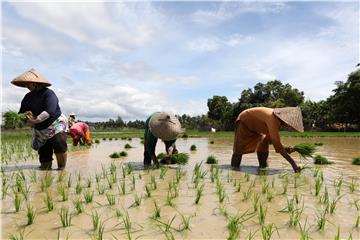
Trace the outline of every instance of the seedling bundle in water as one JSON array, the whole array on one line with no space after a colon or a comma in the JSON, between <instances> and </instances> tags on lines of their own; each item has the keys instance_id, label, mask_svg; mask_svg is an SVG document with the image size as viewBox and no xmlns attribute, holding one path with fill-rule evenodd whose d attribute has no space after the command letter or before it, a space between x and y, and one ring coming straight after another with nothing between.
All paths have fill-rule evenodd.
<instances>
[{"instance_id":1,"label":"seedling bundle in water","mask_svg":"<svg viewBox=\"0 0 360 240\"><path fill-rule=\"evenodd\" d=\"M356 165L360 165L360 156L353 158L352 163L352 164Z\"/></svg>"},{"instance_id":2,"label":"seedling bundle in water","mask_svg":"<svg viewBox=\"0 0 360 240\"><path fill-rule=\"evenodd\" d=\"M319 165L328 164L332 164L333 162L328 160L326 157L320 155L316 155L314 158L314 164L321 164Z\"/></svg>"},{"instance_id":3,"label":"seedling bundle in water","mask_svg":"<svg viewBox=\"0 0 360 240\"><path fill-rule=\"evenodd\" d=\"M189 157L190 156L186 153L178 153L170 155L168 155L164 153L159 153L157 157L161 164L180 164L184 165L188 163Z\"/></svg>"}]
</instances>

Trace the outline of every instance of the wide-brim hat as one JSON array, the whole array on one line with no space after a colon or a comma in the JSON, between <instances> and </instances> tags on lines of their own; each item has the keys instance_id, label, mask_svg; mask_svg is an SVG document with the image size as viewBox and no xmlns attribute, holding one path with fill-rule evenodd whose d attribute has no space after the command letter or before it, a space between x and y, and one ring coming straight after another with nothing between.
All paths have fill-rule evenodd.
<instances>
[{"instance_id":1,"label":"wide-brim hat","mask_svg":"<svg viewBox=\"0 0 360 240\"><path fill-rule=\"evenodd\" d=\"M304 132L303 121L302 115L300 107L287 107L283 108L275 108L273 112L274 115L283 121L288 125L297 131L302 132Z\"/></svg>"},{"instance_id":2,"label":"wide-brim hat","mask_svg":"<svg viewBox=\"0 0 360 240\"><path fill-rule=\"evenodd\" d=\"M51 83L42 76L34 69L30 69L30 70L22 74L11 81L11 83L17 86L22 87L26 87L27 85L27 83L41 83L47 86L51 86Z\"/></svg>"},{"instance_id":3,"label":"wide-brim hat","mask_svg":"<svg viewBox=\"0 0 360 240\"><path fill-rule=\"evenodd\" d=\"M77 115L73 112L70 112L69 116L75 116Z\"/></svg>"},{"instance_id":4,"label":"wide-brim hat","mask_svg":"<svg viewBox=\"0 0 360 240\"><path fill-rule=\"evenodd\" d=\"M173 114L165 112L160 112L158 113L157 113L151 118L149 123L149 127L154 136L163 140L164 141L168 141L176 139L181 132L181 125L178 119Z\"/></svg>"}]
</instances>

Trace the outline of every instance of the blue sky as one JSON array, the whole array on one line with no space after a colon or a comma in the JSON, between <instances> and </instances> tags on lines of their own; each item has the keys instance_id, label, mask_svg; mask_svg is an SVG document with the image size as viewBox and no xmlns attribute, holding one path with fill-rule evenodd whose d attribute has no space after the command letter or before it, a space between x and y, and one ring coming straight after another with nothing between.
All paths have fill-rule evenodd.
<instances>
[{"instance_id":1,"label":"blue sky","mask_svg":"<svg viewBox=\"0 0 360 240\"><path fill-rule=\"evenodd\" d=\"M169 111L179 114L199 115L207 112L206 100L214 95L227 96L231 102L237 101L242 90L253 87L257 83L278 79L304 92L306 98L316 101L326 99L335 87L334 81L344 81L359 61L359 2L257 2L253 1L217 2L203 2L88 2L78 3L64 2L60 3L42 2L33 3L13 2L2 2L2 110L18 110L21 100L28 90L10 85L10 80L31 68L35 68L53 84L52 88L59 98L62 111L66 114L73 111L77 113L80 119L94 121L105 120L119 116L126 120L144 119L154 111Z\"/></svg>"}]
</instances>

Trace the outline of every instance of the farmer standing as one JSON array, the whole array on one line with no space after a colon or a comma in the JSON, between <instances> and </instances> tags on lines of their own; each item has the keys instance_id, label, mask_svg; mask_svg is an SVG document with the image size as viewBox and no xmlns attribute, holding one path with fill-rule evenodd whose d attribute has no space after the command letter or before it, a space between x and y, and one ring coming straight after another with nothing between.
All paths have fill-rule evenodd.
<instances>
[{"instance_id":1,"label":"farmer standing","mask_svg":"<svg viewBox=\"0 0 360 240\"><path fill-rule=\"evenodd\" d=\"M181 125L178 119L173 114L165 112L155 112L147 119L144 128L145 128L144 139L144 166L151 166L151 159L158 168L159 164L155 151L158 138L160 138L165 144L165 150L168 155L178 153L175 143L177 138L181 131Z\"/></svg>"},{"instance_id":2,"label":"farmer standing","mask_svg":"<svg viewBox=\"0 0 360 240\"><path fill-rule=\"evenodd\" d=\"M291 165L295 172L299 172L301 168L297 166L295 162L289 154L295 151L290 147L284 147L280 141L279 131L280 127L290 127L295 130L300 132L304 132L301 110L299 107L272 108L260 107L255 107L242 111L236 119L235 135L234 140L233 153L231 162L231 166L237 168L240 166L242 155L249 153L256 152L258 159L260 168L264 168L268 166L269 144L272 144L277 152L281 154Z\"/></svg>"},{"instance_id":3,"label":"farmer standing","mask_svg":"<svg viewBox=\"0 0 360 240\"><path fill-rule=\"evenodd\" d=\"M87 145L91 145L92 143L92 141L90 137L90 129L88 125L86 123L82 122L78 122L74 124L73 124L69 131L69 135L72 137L74 146L77 146L80 141L80 145L84 145L86 143Z\"/></svg>"},{"instance_id":4,"label":"farmer standing","mask_svg":"<svg viewBox=\"0 0 360 240\"><path fill-rule=\"evenodd\" d=\"M38 151L40 164L40 169L45 170L51 169L54 152L57 160L58 169L61 170L65 168L67 160L67 144L66 142L68 126L66 117L62 113L60 108L58 99L54 92L48 88L51 84L35 70L31 69L12 80L11 83L17 86L27 88L31 91L25 95L21 103L19 113L23 113L30 110L33 114L27 116L27 124L33 127L32 148Z\"/></svg>"}]
</instances>

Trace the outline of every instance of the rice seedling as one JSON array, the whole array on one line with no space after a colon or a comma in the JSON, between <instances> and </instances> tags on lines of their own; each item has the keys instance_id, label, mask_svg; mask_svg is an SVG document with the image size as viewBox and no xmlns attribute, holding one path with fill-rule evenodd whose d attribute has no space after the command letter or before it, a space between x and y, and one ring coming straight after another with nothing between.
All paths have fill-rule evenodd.
<instances>
[{"instance_id":1,"label":"rice seedling","mask_svg":"<svg viewBox=\"0 0 360 240\"><path fill-rule=\"evenodd\" d=\"M105 227L104 223L100 221L99 224L98 228L96 232L96 237L95 235L96 240L101 240L103 239L103 235L105 228Z\"/></svg>"},{"instance_id":2,"label":"rice seedling","mask_svg":"<svg viewBox=\"0 0 360 240\"><path fill-rule=\"evenodd\" d=\"M34 209L30 204L29 202L27 205L26 217L27 215L27 225L29 225L33 224L35 217L35 211Z\"/></svg>"},{"instance_id":3,"label":"rice seedling","mask_svg":"<svg viewBox=\"0 0 360 240\"><path fill-rule=\"evenodd\" d=\"M58 181L60 183L64 181L65 177L65 173L63 172L61 172L58 176L57 182Z\"/></svg>"},{"instance_id":4,"label":"rice seedling","mask_svg":"<svg viewBox=\"0 0 360 240\"><path fill-rule=\"evenodd\" d=\"M112 141L114 139L111 137L109 137L109 141Z\"/></svg>"},{"instance_id":5,"label":"rice seedling","mask_svg":"<svg viewBox=\"0 0 360 240\"><path fill-rule=\"evenodd\" d=\"M116 195L110 194L106 194L106 197L108 202L110 206L115 205L115 199L116 201L115 196Z\"/></svg>"},{"instance_id":6,"label":"rice seedling","mask_svg":"<svg viewBox=\"0 0 360 240\"><path fill-rule=\"evenodd\" d=\"M77 214L82 214L80 213L84 212L84 207L81 200L78 198L74 201L73 200L74 207L76 211Z\"/></svg>"},{"instance_id":7,"label":"rice seedling","mask_svg":"<svg viewBox=\"0 0 360 240\"><path fill-rule=\"evenodd\" d=\"M326 185L325 187L324 194L320 196L320 203L327 204L329 203L329 195Z\"/></svg>"},{"instance_id":8,"label":"rice seedling","mask_svg":"<svg viewBox=\"0 0 360 240\"><path fill-rule=\"evenodd\" d=\"M161 167L160 170L160 179L164 179L164 177L168 169L169 168Z\"/></svg>"},{"instance_id":9,"label":"rice seedling","mask_svg":"<svg viewBox=\"0 0 360 240\"><path fill-rule=\"evenodd\" d=\"M264 209L264 208L260 202L259 206L258 215L259 223L260 225L264 225L265 223L265 219L267 212L267 208Z\"/></svg>"},{"instance_id":10,"label":"rice seedling","mask_svg":"<svg viewBox=\"0 0 360 240\"><path fill-rule=\"evenodd\" d=\"M252 192L252 188L250 186L247 190L247 191L242 192L243 196L243 201L247 201L250 197Z\"/></svg>"},{"instance_id":11,"label":"rice seedling","mask_svg":"<svg viewBox=\"0 0 360 240\"><path fill-rule=\"evenodd\" d=\"M253 209L255 213L258 209L259 201L260 197L258 193L254 193L253 202Z\"/></svg>"},{"instance_id":12,"label":"rice seedling","mask_svg":"<svg viewBox=\"0 0 360 240\"><path fill-rule=\"evenodd\" d=\"M333 162L328 160L327 158L321 155L316 155L314 158L314 164L322 165L327 164L332 164Z\"/></svg>"},{"instance_id":13,"label":"rice seedling","mask_svg":"<svg viewBox=\"0 0 360 240\"><path fill-rule=\"evenodd\" d=\"M140 194L140 196L136 193L134 197L134 202L132 206L136 206L136 207L141 205L142 200L142 196Z\"/></svg>"},{"instance_id":14,"label":"rice seedling","mask_svg":"<svg viewBox=\"0 0 360 240\"><path fill-rule=\"evenodd\" d=\"M1 190L2 190L2 199L6 199L5 198L8 192L8 190L10 186L7 184L4 185L3 183Z\"/></svg>"},{"instance_id":15,"label":"rice seedling","mask_svg":"<svg viewBox=\"0 0 360 240\"><path fill-rule=\"evenodd\" d=\"M14 200L15 212L19 212L21 205L21 200L19 195L16 191L14 194Z\"/></svg>"},{"instance_id":16,"label":"rice seedling","mask_svg":"<svg viewBox=\"0 0 360 240\"><path fill-rule=\"evenodd\" d=\"M225 188L224 187L220 182L221 181L217 181L216 188L216 192L218 196L219 201L221 204L224 200L226 196Z\"/></svg>"},{"instance_id":17,"label":"rice seedling","mask_svg":"<svg viewBox=\"0 0 360 240\"><path fill-rule=\"evenodd\" d=\"M154 191L155 190L157 189L157 184L155 178L155 177L156 176L152 175L151 175L150 179L151 177L151 183Z\"/></svg>"},{"instance_id":18,"label":"rice seedling","mask_svg":"<svg viewBox=\"0 0 360 240\"><path fill-rule=\"evenodd\" d=\"M246 180L246 182L249 182L250 180L250 174L246 172L244 176Z\"/></svg>"},{"instance_id":19,"label":"rice seedling","mask_svg":"<svg viewBox=\"0 0 360 240\"><path fill-rule=\"evenodd\" d=\"M147 184L146 183L145 188L146 194L149 199L151 196L151 189L149 185Z\"/></svg>"},{"instance_id":20,"label":"rice seedling","mask_svg":"<svg viewBox=\"0 0 360 240\"><path fill-rule=\"evenodd\" d=\"M245 211L242 215L230 216L227 217L228 222L227 227L229 234L228 238L226 239L230 239L233 240L238 239L240 231L242 224L250 219L254 216L252 213L248 213L248 211Z\"/></svg>"},{"instance_id":21,"label":"rice seedling","mask_svg":"<svg viewBox=\"0 0 360 240\"><path fill-rule=\"evenodd\" d=\"M120 189L118 184L118 188L120 194L121 193L123 195L127 194L126 193L126 189L125 180L123 180L120 185Z\"/></svg>"},{"instance_id":22,"label":"rice seedling","mask_svg":"<svg viewBox=\"0 0 360 240\"><path fill-rule=\"evenodd\" d=\"M93 200L93 191L87 190L83 195L86 203L91 203Z\"/></svg>"},{"instance_id":23,"label":"rice seedling","mask_svg":"<svg viewBox=\"0 0 360 240\"><path fill-rule=\"evenodd\" d=\"M95 177L96 183L99 183L101 179L101 175L99 174L95 174Z\"/></svg>"},{"instance_id":24,"label":"rice seedling","mask_svg":"<svg viewBox=\"0 0 360 240\"><path fill-rule=\"evenodd\" d=\"M61 197L62 201L67 201L68 199L68 190L69 192L68 188L64 187L63 185L59 185L58 188L58 192Z\"/></svg>"},{"instance_id":25,"label":"rice seedling","mask_svg":"<svg viewBox=\"0 0 360 240\"><path fill-rule=\"evenodd\" d=\"M94 141L96 144L100 143L100 140L99 139L95 139Z\"/></svg>"},{"instance_id":26,"label":"rice seedling","mask_svg":"<svg viewBox=\"0 0 360 240\"><path fill-rule=\"evenodd\" d=\"M352 159L352 164L355 165L360 165L360 156L358 156Z\"/></svg>"},{"instance_id":27,"label":"rice seedling","mask_svg":"<svg viewBox=\"0 0 360 240\"><path fill-rule=\"evenodd\" d=\"M326 215L327 211L325 210L321 213L317 214L317 230L323 230L325 227L326 219Z\"/></svg>"},{"instance_id":28,"label":"rice seedling","mask_svg":"<svg viewBox=\"0 0 360 240\"><path fill-rule=\"evenodd\" d=\"M272 223L267 225L262 225L261 229L262 239L265 240L270 240L272 235L276 229L277 232L277 229L274 223Z\"/></svg>"},{"instance_id":29,"label":"rice seedling","mask_svg":"<svg viewBox=\"0 0 360 240\"><path fill-rule=\"evenodd\" d=\"M96 188L99 195L103 195L105 192L105 186L101 184L98 183Z\"/></svg>"},{"instance_id":30,"label":"rice seedling","mask_svg":"<svg viewBox=\"0 0 360 240\"><path fill-rule=\"evenodd\" d=\"M109 176L106 176L106 178L108 185L109 189L113 189L113 184L114 184L112 180Z\"/></svg>"},{"instance_id":31,"label":"rice seedling","mask_svg":"<svg viewBox=\"0 0 360 240\"><path fill-rule=\"evenodd\" d=\"M340 240L340 226L338 226L337 234L335 235L334 240Z\"/></svg>"},{"instance_id":32,"label":"rice seedling","mask_svg":"<svg viewBox=\"0 0 360 240\"><path fill-rule=\"evenodd\" d=\"M339 178L334 180L334 185L336 192L337 196L339 196L341 191L342 183L343 185L343 179L341 175Z\"/></svg>"},{"instance_id":33,"label":"rice seedling","mask_svg":"<svg viewBox=\"0 0 360 240\"><path fill-rule=\"evenodd\" d=\"M292 210L293 211L289 211L289 220L288 222L289 226L294 226L294 227L298 225L300 221L301 216L303 212L304 207L304 203L301 208L297 208Z\"/></svg>"},{"instance_id":34,"label":"rice seedling","mask_svg":"<svg viewBox=\"0 0 360 240\"><path fill-rule=\"evenodd\" d=\"M131 235L132 223L128 213L129 212L125 212L125 214L123 214L122 218L124 226L126 230L128 239L131 239Z\"/></svg>"},{"instance_id":35,"label":"rice seedling","mask_svg":"<svg viewBox=\"0 0 360 240\"><path fill-rule=\"evenodd\" d=\"M236 192L240 192L241 190L241 186L242 188L241 183L240 181L239 181L236 187Z\"/></svg>"},{"instance_id":36,"label":"rice seedling","mask_svg":"<svg viewBox=\"0 0 360 240\"><path fill-rule=\"evenodd\" d=\"M310 237L309 231L310 227L308 228L306 228L307 221L307 217L303 226L301 225L300 221L298 222L300 233L300 240L308 240L312 239Z\"/></svg>"},{"instance_id":37,"label":"rice seedling","mask_svg":"<svg viewBox=\"0 0 360 240\"><path fill-rule=\"evenodd\" d=\"M154 205L155 209L154 207L154 212L152 217L155 219L160 218L161 214L161 208L157 205L156 201L154 201Z\"/></svg>"},{"instance_id":38,"label":"rice seedling","mask_svg":"<svg viewBox=\"0 0 360 240\"><path fill-rule=\"evenodd\" d=\"M35 169L31 169L30 172L30 179L32 183L36 183L37 181L37 173Z\"/></svg>"},{"instance_id":39,"label":"rice seedling","mask_svg":"<svg viewBox=\"0 0 360 240\"><path fill-rule=\"evenodd\" d=\"M97 211L95 211L95 214L93 211L91 217L92 221L93 231L96 231L98 229L100 220L100 216L99 216Z\"/></svg>"},{"instance_id":40,"label":"rice seedling","mask_svg":"<svg viewBox=\"0 0 360 240\"><path fill-rule=\"evenodd\" d=\"M218 162L218 161L215 156L212 155L208 156L208 157L206 161L207 164L217 164Z\"/></svg>"},{"instance_id":41,"label":"rice seedling","mask_svg":"<svg viewBox=\"0 0 360 240\"><path fill-rule=\"evenodd\" d=\"M323 184L323 180L320 180L322 179L318 177L317 179L316 177L315 184L315 196L318 196L321 190L322 184Z\"/></svg>"},{"instance_id":42,"label":"rice seedling","mask_svg":"<svg viewBox=\"0 0 360 240\"><path fill-rule=\"evenodd\" d=\"M44 199L45 204L49 213L51 211L54 209L54 204L52 196L48 193L50 192L46 192L46 195Z\"/></svg>"},{"instance_id":43,"label":"rice seedling","mask_svg":"<svg viewBox=\"0 0 360 240\"><path fill-rule=\"evenodd\" d=\"M214 144L214 141L210 141L210 144Z\"/></svg>"},{"instance_id":44,"label":"rice seedling","mask_svg":"<svg viewBox=\"0 0 360 240\"><path fill-rule=\"evenodd\" d=\"M180 213L179 213L181 216L181 228L179 228L179 231L190 230L190 222L191 216L186 216Z\"/></svg>"},{"instance_id":45,"label":"rice seedling","mask_svg":"<svg viewBox=\"0 0 360 240\"><path fill-rule=\"evenodd\" d=\"M265 181L264 183L263 181L262 188L262 194L266 194L264 193L268 192L269 188L269 182Z\"/></svg>"},{"instance_id":46,"label":"rice seedling","mask_svg":"<svg viewBox=\"0 0 360 240\"><path fill-rule=\"evenodd\" d=\"M88 177L86 181L87 183L87 188L90 188L92 184L92 180L91 177Z\"/></svg>"},{"instance_id":47,"label":"rice seedling","mask_svg":"<svg viewBox=\"0 0 360 240\"><path fill-rule=\"evenodd\" d=\"M123 214L121 210L120 209L116 209L115 212L117 218L119 218L123 216Z\"/></svg>"},{"instance_id":48,"label":"rice seedling","mask_svg":"<svg viewBox=\"0 0 360 240\"><path fill-rule=\"evenodd\" d=\"M314 144L306 143L302 143L294 146L294 150L299 153L300 157L305 159L312 156L316 149L316 146Z\"/></svg>"},{"instance_id":49,"label":"rice seedling","mask_svg":"<svg viewBox=\"0 0 360 240\"><path fill-rule=\"evenodd\" d=\"M330 202L329 210L330 214L333 214L334 213L338 202L344 195L340 196L339 196Z\"/></svg>"},{"instance_id":50,"label":"rice seedling","mask_svg":"<svg viewBox=\"0 0 360 240\"><path fill-rule=\"evenodd\" d=\"M28 200L28 197L30 193L30 186L28 186L26 182L24 182L21 189L20 190L21 194L23 195L25 200Z\"/></svg>"},{"instance_id":51,"label":"rice seedling","mask_svg":"<svg viewBox=\"0 0 360 240\"><path fill-rule=\"evenodd\" d=\"M268 192L267 190L266 197L267 201L270 202L272 201L273 197L273 193L269 190Z\"/></svg>"},{"instance_id":52,"label":"rice seedling","mask_svg":"<svg viewBox=\"0 0 360 240\"><path fill-rule=\"evenodd\" d=\"M355 223L355 227L354 225L355 228L359 228L360 224L360 214L359 217L358 215Z\"/></svg>"},{"instance_id":53,"label":"rice seedling","mask_svg":"<svg viewBox=\"0 0 360 240\"><path fill-rule=\"evenodd\" d=\"M323 143L319 142L315 142L314 145L317 146L323 146Z\"/></svg>"},{"instance_id":54,"label":"rice seedling","mask_svg":"<svg viewBox=\"0 0 360 240\"><path fill-rule=\"evenodd\" d=\"M77 181L80 182L82 178L81 173L79 171L77 174Z\"/></svg>"},{"instance_id":55,"label":"rice seedling","mask_svg":"<svg viewBox=\"0 0 360 240\"><path fill-rule=\"evenodd\" d=\"M53 181L54 177L51 175L47 173L46 173L44 177L41 179L41 183L40 188L41 186L41 191L44 192L45 190L46 189L50 187Z\"/></svg>"},{"instance_id":56,"label":"rice seedling","mask_svg":"<svg viewBox=\"0 0 360 240\"><path fill-rule=\"evenodd\" d=\"M68 179L67 183L67 187L70 188L72 184L72 177L70 173Z\"/></svg>"},{"instance_id":57,"label":"rice seedling","mask_svg":"<svg viewBox=\"0 0 360 240\"><path fill-rule=\"evenodd\" d=\"M355 191L357 186L357 182L355 181L354 177L352 177L351 182L349 186L349 189L351 193L355 193L353 192Z\"/></svg>"},{"instance_id":58,"label":"rice seedling","mask_svg":"<svg viewBox=\"0 0 360 240\"><path fill-rule=\"evenodd\" d=\"M131 149L132 147L130 144L126 143L124 147L126 149Z\"/></svg>"},{"instance_id":59,"label":"rice seedling","mask_svg":"<svg viewBox=\"0 0 360 240\"><path fill-rule=\"evenodd\" d=\"M196 195L195 204L198 204L202 195L203 195L204 183L201 187L197 188Z\"/></svg>"},{"instance_id":60,"label":"rice seedling","mask_svg":"<svg viewBox=\"0 0 360 240\"><path fill-rule=\"evenodd\" d=\"M175 205L173 201L174 198L170 192L171 191L168 191L166 199L166 204L172 207L176 206Z\"/></svg>"},{"instance_id":61,"label":"rice seedling","mask_svg":"<svg viewBox=\"0 0 360 240\"><path fill-rule=\"evenodd\" d=\"M77 182L75 189L76 194L80 194L82 191L82 187L80 182Z\"/></svg>"},{"instance_id":62,"label":"rice seedling","mask_svg":"<svg viewBox=\"0 0 360 240\"><path fill-rule=\"evenodd\" d=\"M9 238L11 240L22 240L26 239L24 237L25 229L23 229L19 231L19 235L17 235L11 234Z\"/></svg>"},{"instance_id":63,"label":"rice seedling","mask_svg":"<svg viewBox=\"0 0 360 240\"><path fill-rule=\"evenodd\" d=\"M357 210L358 212L360 209L360 199L356 200L354 200L354 203L353 203Z\"/></svg>"}]
</instances>

